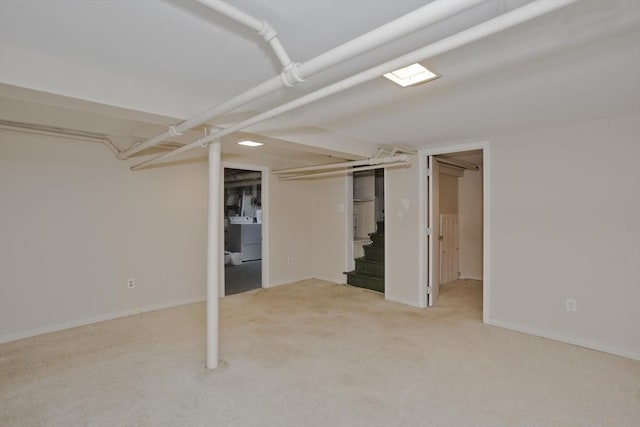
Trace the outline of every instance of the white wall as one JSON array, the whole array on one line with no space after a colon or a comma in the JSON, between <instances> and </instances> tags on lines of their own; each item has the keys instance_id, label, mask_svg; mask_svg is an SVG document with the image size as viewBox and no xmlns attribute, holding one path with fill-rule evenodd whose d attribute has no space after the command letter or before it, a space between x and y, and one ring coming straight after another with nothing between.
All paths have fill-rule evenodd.
<instances>
[{"instance_id":1,"label":"white wall","mask_svg":"<svg viewBox=\"0 0 640 427\"><path fill-rule=\"evenodd\" d=\"M311 198L308 205L308 227L312 229L311 239L307 247L311 252L312 256L311 265L311 276L337 283L346 283L346 276L342 274L346 269L345 260L346 254L345 235L347 231L345 221L346 209L346 176L342 175L334 177L307 181L311 185L310 192ZM338 209L340 204L343 209Z\"/></svg>"},{"instance_id":2,"label":"white wall","mask_svg":"<svg viewBox=\"0 0 640 427\"><path fill-rule=\"evenodd\" d=\"M491 285L489 322L640 359L640 116L631 115L608 119L495 137L490 141ZM565 311L565 298L576 298L577 313Z\"/></svg>"},{"instance_id":3,"label":"white wall","mask_svg":"<svg viewBox=\"0 0 640 427\"><path fill-rule=\"evenodd\" d=\"M132 313L161 306L204 299L205 293L205 275L207 188L206 162L130 173L127 163L118 162L104 146L95 143L0 131L0 342L83 322ZM126 284L127 278L136 278L136 288L128 290Z\"/></svg>"},{"instance_id":4,"label":"white wall","mask_svg":"<svg viewBox=\"0 0 640 427\"><path fill-rule=\"evenodd\" d=\"M453 214L455 215L459 213L458 205L459 205L458 177L445 173L440 172L439 177L439 198L440 214Z\"/></svg>"},{"instance_id":5,"label":"white wall","mask_svg":"<svg viewBox=\"0 0 640 427\"><path fill-rule=\"evenodd\" d=\"M310 203L311 199L311 183L307 181L282 181L272 174L269 177L270 190L269 211L270 267L270 281L269 286L273 286L293 282L311 277L312 261L312 230L314 226L312 221L313 207ZM289 257L293 263L288 264Z\"/></svg>"},{"instance_id":6,"label":"white wall","mask_svg":"<svg viewBox=\"0 0 640 427\"><path fill-rule=\"evenodd\" d=\"M419 262L427 261L419 259L418 242L419 194L418 188L419 178L417 159L414 155L411 167L386 169L385 174L386 185L385 200L385 242L386 246L385 255L386 268L385 285L385 295L387 299L415 306L419 306L418 269Z\"/></svg>"},{"instance_id":7,"label":"white wall","mask_svg":"<svg viewBox=\"0 0 640 427\"><path fill-rule=\"evenodd\" d=\"M130 172L128 163L116 160L101 144L0 130L0 342L63 328L166 306L204 299L206 281L207 159L193 164ZM269 184L269 210L270 262L268 287L313 277L344 283L344 212L338 212L338 204L345 202L345 177L306 181L282 181L268 173ZM130 276L136 279L136 288L128 290L125 283ZM263 162L247 159L245 164L259 164Z\"/></svg>"},{"instance_id":8,"label":"white wall","mask_svg":"<svg viewBox=\"0 0 640 427\"><path fill-rule=\"evenodd\" d=\"M483 192L482 171L465 170L463 177L459 178L458 195L459 200L460 254L460 274L461 278L471 278L481 280L483 272L482 268L483 260Z\"/></svg>"}]
</instances>

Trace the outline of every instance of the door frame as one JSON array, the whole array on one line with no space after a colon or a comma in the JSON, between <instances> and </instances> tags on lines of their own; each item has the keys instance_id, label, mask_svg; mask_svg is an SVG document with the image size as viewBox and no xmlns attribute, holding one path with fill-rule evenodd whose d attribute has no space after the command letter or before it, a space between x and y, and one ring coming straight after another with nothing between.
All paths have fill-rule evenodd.
<instances>
[{"instance_id":1,"label":"door frame","mask_svg":"<svg viewBox=\"0 0 640 427\"><path fill-rule=\"evenodd\" d=\"M221 187L220 196L222 200L224 197L224 169L227 168L261 172L261 196L262 218L262 245L261 249L262 253L261 268L261 287L266 288L270 287L270 273L269 228L270 213L269 210L269 178L270 168L266 166L222 161L221 164L221 175L220 183ZM220 283L219 296L224 298L225 294L225 270L221 267L219 283ZM219 241L220 249L220 253L222 258L221 265L224 266L224 238ZM220 229L219 236L224 236L224 216L221 214ZM221 209L223 205L224 200L221 201Z\"/></svg>"},{"instance_id":2,"label":"door frame","mask_svg":"<svg viewBox=\"0 0 640 427\"><path fill-rule=\"evenodd\" d=\"M427 194L428 186L427 173L429 156L476 150L482 150L483 154L483 271L482 279L483 283L483 323L490 323L490 293L491 289L490 276L490 240L491 236L490 221L490 145L489 141L479 141L462 144L442 146L418 150L419 182L419 248L418 252L420 259L424 261L419 263L419 307L426 307L428 302L427 289L429 283L433 283L433 269L426 266L432 263L433 250L429 250L429 240L427 234L429 210L430 206Z\"/></svg>"}]
</instances>

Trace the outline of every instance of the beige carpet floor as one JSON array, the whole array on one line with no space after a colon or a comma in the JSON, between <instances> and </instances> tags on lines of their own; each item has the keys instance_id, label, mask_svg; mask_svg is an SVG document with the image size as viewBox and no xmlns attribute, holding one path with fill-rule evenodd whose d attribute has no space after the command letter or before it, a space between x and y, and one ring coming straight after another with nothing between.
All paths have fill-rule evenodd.
<instances>
[{"instance_id":1,"label":"beige carpet floor","mask_svg":"<svg viewBox=\"0 0 640 427\"><path fill-rule=\"evenodd\" d=\"M204 369L204 304L193 304L109 321L0 345L0 426L615 426L640 426L640 362L481 324L481 284L473 281L457 281L443 287L438 308L416 309L384 301L380 295L355 288L311 280L232 296L221 301L221 368L211 372Z\"/></svg>"}]
</instances>

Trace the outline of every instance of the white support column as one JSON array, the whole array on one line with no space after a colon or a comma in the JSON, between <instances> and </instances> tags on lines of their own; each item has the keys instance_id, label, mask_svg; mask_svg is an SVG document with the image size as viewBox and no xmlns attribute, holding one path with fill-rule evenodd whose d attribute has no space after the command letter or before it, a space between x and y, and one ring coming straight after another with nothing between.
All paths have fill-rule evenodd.
<instances>
[{"instance_id":1,"label":"white support column","mask_svg":"<svg viewBox=\"0 0 640 427\"><path fill-rule=\"evenodd\" d=\"M219 274L220 268L219 229L221 206L220 202L221 166L220 142L209 143L208 205L208 239L207 262L207 293L206 356L206 368L211 369L218 368L219 320L219 284L220 278Z\"/></svg>"}]
</instances>

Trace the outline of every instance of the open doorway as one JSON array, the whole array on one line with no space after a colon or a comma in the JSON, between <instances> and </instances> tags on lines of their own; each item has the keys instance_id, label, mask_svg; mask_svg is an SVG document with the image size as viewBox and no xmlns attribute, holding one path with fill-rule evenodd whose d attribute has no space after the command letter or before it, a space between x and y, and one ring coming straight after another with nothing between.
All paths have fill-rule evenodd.
<instances>
[{"instance_id":1,"label":"open doorway","mask_svg":"<svg viewBox=\"0 0 640 427\"><path fill-rule=\"evenodd\" d=\"M430 172L428 179L428 228L429 232L428 245L429 265L427 301L429 306L435 305L453 307L475 307L482 313L483 299L484 226L484 154L482 149L438 154L429 156L427 160Z\"/></svg>"},{"instance_id":2,"label":"open doorway","mask_svg":"<svg viewBox=\"0 0 640 427\"><path fill-rule=\"evenodd\" d=\"M262 207L262 171L252 170L224 167L224 187L223 198L224 220L224 295L231 295L255 289L262 287L262 260L263 256L262 239L263 212Z\"/></svg>"},{"instance_id":3,"label":"open doorway","mask_svg":"<svg viewBox=\"0 0 640 427\"><path fill-rule=\"evenodd\" d=\"M352 240L353 256L352 271L347 272L347 284L385 294L385 287L384 202L384 168L353 173L352 186Z\"/></svg>"}]
</instances>

